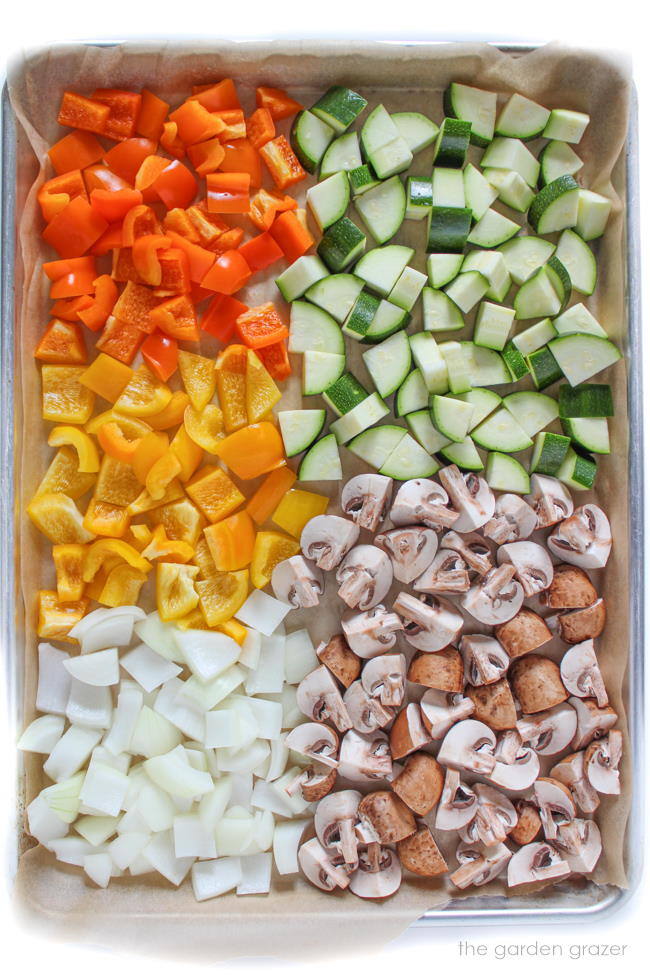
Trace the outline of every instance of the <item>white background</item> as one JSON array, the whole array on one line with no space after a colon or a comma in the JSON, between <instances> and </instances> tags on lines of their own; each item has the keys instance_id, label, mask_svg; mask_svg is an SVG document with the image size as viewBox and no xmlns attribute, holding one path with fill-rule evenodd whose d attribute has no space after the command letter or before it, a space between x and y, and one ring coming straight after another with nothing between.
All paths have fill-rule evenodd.
<instances>
[{"instance_id":1,"label":"white background","mask_svg":"<svg viewBox=\"0 0 650 975\"><path fill-rule=\"evenodd\" d=\"M561 41L573 45L626 52L632 60L640 107L642 186L650 161L650 33L642 2L589 0L482 0L399 0L388 5L381 0L208 0L21 0L5 0L0 33L0 73L10 55L20 49L62 40L179 37L268 39L323 37L429 40ZM495 926L410 930L373 957L302 964L295 969L312 975L372 971L372 975L401 973L494 972L562 972L589 966L590 972L647 969L650 940L650 893L646 875L641 887L624 908L608 919L574 925ZM23 974L46 971L50 974L91 971L95 975L143 973L177 973L180 965L158 959L137 958L43 941L13 918L6 885L0 889L0 944L5 972L19 966ZM287 971L287 963L251 959L229 964L236 972ZM458 941L462 938L476 947L486 945L485 954L469 960L459 957ZM627 945L621 958L593 956L606 945ZM553 960L532 955L536 945L556 946ZM642 197L642 226L647 229L648 196ZM580 944L590 954L581 961L573 958ZM650 301L650 275L645 273L645 296ZM648 348L646 341L645 374L649 375ZM2 807L9 783L0 789ZM9 757L0 768L11 768Z\"/></svg>"}]
</instances>

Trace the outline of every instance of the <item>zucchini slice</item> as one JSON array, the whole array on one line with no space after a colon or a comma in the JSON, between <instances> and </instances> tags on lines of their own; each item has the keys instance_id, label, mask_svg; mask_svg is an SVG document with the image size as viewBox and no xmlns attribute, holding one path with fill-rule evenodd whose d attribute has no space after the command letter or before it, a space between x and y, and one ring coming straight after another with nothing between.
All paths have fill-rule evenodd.
<instances>
[{"instance_id":1,"label":"zucchini slice","mask_svg":"<svg viewBox=\"0 0 650 975\"><path fill-rule=\"evenodd\" d=\"M423 114L415 112L392 113L391 118L397 128L400 135L407 144L412 153L416 154L433 143L438 135L439 128L437 124Z\"/></svg>"},{"instance_id":2,"label":"zucchini slice","mask_svg":"<svg viewBox=\"0 0 650 975\"><path fill-rule=\"evenodd\" d=\"M361 156L358 136L356 132L347 132L331 142L322 158L320 166L320 180L342 171L347 173L362 166L363 162Z\"/></svg>"},{"instance_id":3,"label":"zucchini slice","mask_svg":"<svg viewBox=\"0 0 650 975\"><path fill-rule=\"evenodd\" d=\"M302 395L307 396L321 394L338 380L344 372L346 359L345 355L309 350L304 352L302 374Z\"/></svg>"},{"instance_id":4,"label":"zucchini slice","mask_svg":"<svg viewBox=\"0 0 650 975\"><path fill-rule=\"evenodd\" d=\"M518 452L527 449L533 445L533 441L505 407L501 407L471 431L471 436L475 443L487 449L505 453Z\"/></svg>"},{"instance_id":5,"label":"zucchini slice","mask_svg":"<svg viewBox=\"0 0 650 975\"><path fill-rule=\"evenodd\" d=\"M332 353L343 355L345 351L344 340L339 326L335 320L322 309L306 301L294 301L291 305L288 348L291 353L300 353L308 350Z\"/></svg>"},{"instance_id":6,"label":"zucchini slice","mask_svg":"<svg viewBox=\"0 0 650 975\"><path fill-rule=\"evenodd\" d=\"M368 104L365 98L348 88L341 86L333 86L311 107L311 112L334 130L338 134L345 132L364 110Z\"/></svg>"},{"instance_id":7,"label":"zucchini slice","mask_svg":"<svg viewBox=\"0 0 650 975\"><path fill-rule=\"evenodd\" d=\"M510 394L504 398L503 405L516 419L519 424L529 437L533 437L559 417L559 410L557 401L548 395L531 391L522 391Z\"/></svg>"},{"instance_id":8,"label":"zucchini slice","mask_svg":"<svg viewBox=\"0 0 650 975\"><path fill-rule=\"evenodd\" d=\"M396 416L404 416L414 412L423 410L428 406L429 395L423 380L420 370L416 368L407 376L397 392L395 403L395 412Z\"/></svg>"},{"instance_id":9,"label":"zucchini slice","mask_svg":"<svg viewBox=\"0 0 650 975\"><path fill-rule=\"evenodd\" d=\"M365 430L377 423L390 412L378 393L373 393L356 406L331 423L330 430L336 438L338 444L346 443Z\"/></svg>"},{"instance_id":10,"label":"zucchini slice","mask_svg":"<svg viewBox=\"0 0 650 975\"><path fill-rule=\"evenodd\" d=\"M438 453L443 448L452 442L441 434L433 424L431 418L431 414L429 409L420 409L420 410L407 414L405 418L410 431L423 448L430 454Z\"/></svg>"},{"instance_id":11,"label":"zucchini slice","mask_svg":"<svg viewBox=\"0 0 650 975\"><path fill-rule=\"evenodd\" d=\"M409 373L412 359L411 350L408 338L404 331L399 331L363 353L364 362L377 391L381 397L385 398L395 392L404 382Z\"/></svg>"},{"instance_id":12,"label":"zucchini slice","mask_svg":"<svg viewBox=\"0 0 650 975\"><path fill-rule=\"evenodd\" d=\"M363 280L370 289L383 297L387 297L414 254L414 249L403 245L394 244L369 249L358 262L355 268L355 275Z\"/></svg>"},{"instance_id":13,"label":"zucchini slice","mask_svg":"<svg viewBox=\"0 0 650 975\"><path fill-rule=\"evenodd\" d=\"M595 289L597 277L597 267L595 257L591 249L582 237L570 229L565 229L560 236L555 254L568 271L573 288L584 295L591 295Z\"/></svg>"},{"instance_id":14,"label":"zucchini slice","mask_svg":"<svg viewBox=\"0 0 650 975\"><path fill-rule=\"evenodd\" d=\"M495 128L496 135L529 141L536 138L542 134L549 119L551 112L546 108L518 93L514 93L510 98L499 114Z\"/></svg>"},{"instance_id":15,"label":"zucchini slice","mask_svg":"<svg viewBox=\"0 0 650 975\"><path fill-rule=\"evenodd\" d=\"M343 473L337 443L334 434L329 434L316 442L308 451L303 458L298 471L298 478L302 481L320 482L325 481L338 481L342 479Z\"/></svg>"},{"instance_id":16,"label":"zucchini slice","mask_svg":"<svg viewBox=\"0 0 650 975\"><path fill-rule=\"evenodd\" d=\"M530 477L520 462L510 455L498 452L490 452L486 460L485 477L488 484L492 489L512 493L516 493L524 495L530 493Z\"/></svg>"},{"instance_id":17,"label":"zucchini slice","mask_svg":"<svg viewBox=\"0 0 650 975\"><path fill-rule=\"evenodd\" d=\"M364 431L359 434L346 445L351 452L376 470L380 469L406 435L407 431L402 427L389 424L385 424Z\"/></svg>"},{"instance_id":18,"label":"zucchini slice","mask_svg":"<svg viewBox=\"0 0 650 975\"><path fill-rule=\"evenodd\" d=\"M492 140L494 133L497 104L497 95L493 92L486 91L458 83L452 82L445 91L443 101L445 114L449 117L471 122L471 143L478 146L486 146Z\"/></svg>"},{"instance_id":19,"label":"zucchini slice","mask_svg":"<svg viewBox=\"0 0 650 975\"><path fill-rule=\"evenodd\" d=\"M352 274L341 273L327 276L311 286L305 293L304 297L325 311L340 324L345 320L358 296L363 289L364 281Z\"/></svg>"},{"instance_id":20,"label":"zucchini slice","mask_svg":"<svg viewBox=\"0 0 650 975\"><path fill-rule=\"evenodd\" d=\"M366 237L358 227L348 218L344 216L326 230L317 248L318 254L331 271L336 272L342 271L361 256L366 246Z\"/></svg>"},{"instance_id":21,"label":"zucchini slice","mask_svg":"<svg viewBox=\"0 0 650 975\"><path fill-rule=\"evenodd\" d=\"M296 115L290 131L290 142L302 166L310 173L314 173L322 159L328 146L335 136L335 130L308 110L303 110Z\"/></svg>"},{"instance_id":22,"label":"zucchini slice","mask_svg":"<svg viewBox=\"0 0 650 975\"><path fill-rule=\"evenodd\" d=\"M390 455L380 469L381 474L403 481L421 477L427 478L432 476L439 470L441 465L432 457L423 448L408 432Z\"/></svg>"},{"instance_id":23,"label":"zucchini slice","mask_svg":"<svg viewBox=\"0 0 650 975\"><path fill-rule=\"evenodd\" d=\"M325 409L315 409L313 410L302 410L280 411L277 415L281 433L287 457L292 457L306 450L317 438L321 432L325 423L326 413Z\"/></svg>"},{"instance_id":24,"label":"zucchini slice","mask_svg":"<svg viewBox=\"0 0 650 975\"><path fill-rule=\"evenodd\" d=\"M541 234L549 234L569 228L575 227L578 217L579 193L579 187L572 175L566 174L545 185L535 197L528 212L528 219L535 232Z\"/></svg>"},{"instance_id":25,"label":"zucchini slice","mask_svg":"<svg viewBox=\"0 0 650 975\"><path fill-rule=\"evenodd\" d=\"M623 357L617 347L607 339L594 335L584 334L574 335L561 336L551 341L548 347L565 377L572 386L576 386L587 381L615 363Z\"/></svg>"},{"instance_id":26,"label":"zucchini slice","mask_svg":"<svg viewBox=\"0 0 650 975\"><path fill-rule=\"evenodd\" d=\"M468 435L462 444L451 443L447 446L440 449L439 453L448 463L455 464L460 468L466 470L478 471L483 469L484 465L481 457L477 450L472 438Z\"/></svg>"},{"instance_id":27,"label":"zucchini slice","mask_svg":"<svg viewBox=\"0 0 650 975\"><path fill-rule=\"evenodd\" d=\"M369 190L361 196L355 197L354 204L365 225L378 244L384 244L394 236L401 226L404 219L406 208L406 195L404 186L398 176L392 176Z\"/></svg>"}]
</instances>

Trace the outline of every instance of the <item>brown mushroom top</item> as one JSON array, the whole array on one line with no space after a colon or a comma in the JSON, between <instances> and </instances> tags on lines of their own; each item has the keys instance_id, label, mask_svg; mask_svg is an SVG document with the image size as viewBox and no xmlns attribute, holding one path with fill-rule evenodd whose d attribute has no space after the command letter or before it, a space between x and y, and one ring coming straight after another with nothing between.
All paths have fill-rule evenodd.
<instances>
[{"instance_id":1,"label":"brown mushroom top","mask_svg":"<svg viewBox=\"0 0 650 975\"><path fill-rule=\"evenodd\" d=\"M343 634L336 634L330 638L327 644L323 643L317 649L317 655L321 661L347 689L359 676L361 671L361 661L350 648Z\"/></svg>"},{"instance_id":2,"label":"brown mushroom top","mask_svg":"<svg viewBox=\"0 0 650 975\"><path fill-rule=\"evenodd\" d=\"M459 693L463 690L464 682L464 666L462 656L456 648L450 646L433 654L424 652L417 652L411 662L407 676L409 681L450 693Z\"/></svg>"},{"instance_id":3,"label":"brown mushroom top","mask_svg":"<svg viewBox=\"0 0 650 975\"><path fill-rule=\"evenodd\" d=\"M606 623L606 610L605 601L601 598L588 607L561 614L557 619L557 623L560 635L565 642L573 644L581 643L588 639L594 639L601 635Z\"/></svg>"},{"instance_id":4,"label":"brown mushroom top","mask_svg":"<svg viewBox=\"0 0 650 975\"><path fill-rule=\"evenodd\" d=\"M420 816L426 815L433 809L440 799L444 783L445 773L443 768L432 755L424 752L416 752L408 757L403 770L391 783L391 787L408 807Z\"/></svg>"},{"instance_id":5,"label":"brown mushroom top","mask_svg":"<svg viewBox=\"0 0 650 975\"><path fill-rule=\"evenodd\" d=\"M564 563L555 566L553 579L544 599L545 604L551 608L560 609L566 609L583 608L591 605L598 598L596 590L586 572L579 567Z\"/></svg>"},{"instance_id":6,"label":"brown mushroom top","mask_svg":"<svg viewBox=\"0 0 650 975\"><path fill-rule=\"evenodd\" d=\"M517 658L536 649L552 639L552 634L542 617L528 608L522 608L512 619L494 627L494 634L511 658Z\"/></svg>"},{"instance_id":7,"label":"brown mushroom top","mask_svg":"<svg viewBox=\"0 0 650 975\"><path fill-rule=\"evenodd\" d=\"M473 701L475 708L473 716L476 720L483 722L496 731L502 731L516 727L517 715L514 698L507 678L503 678L492 684L475 687L468 685L465 691L466 696Z\"/></svg>"},{"instance_id":8,"label":"brown mushroom top","mask_svg":"<svg viewBox=\"0 0 650 975\"><path fill-rule=\"evenodd\" d=\"M536 713L550 708L566 700L569 696L563 683L559 666L551 659L533 653L514 661L510 671L512 687L524 713Z\"/></svg>"},{"instance_id":9,"label":"brown mushroom top","mask_svg":"<svg viewBox=\"0 0 650 975\"><path fill-rule=\"evenodd\" d=\"M378 791L367 794L360 802L358 812L360 819L369 823L381 844L390 844L398 842L416 832L417 826L413 813L408 807L394 792L386 791Z\"/></svg>"},{"instance_id":10,"label":"brown mushroom top","mask_svg":"<svg viewBox=\"0 0 650 975\"><path fill-rule=\"evenodd\" d=\"M438 847L428 826L424 824L420 824L416 832L397 843L397 851L402 865L415 874L427 877L434 877L448 872L448 866Z\"/></svg>"}]
</instances>

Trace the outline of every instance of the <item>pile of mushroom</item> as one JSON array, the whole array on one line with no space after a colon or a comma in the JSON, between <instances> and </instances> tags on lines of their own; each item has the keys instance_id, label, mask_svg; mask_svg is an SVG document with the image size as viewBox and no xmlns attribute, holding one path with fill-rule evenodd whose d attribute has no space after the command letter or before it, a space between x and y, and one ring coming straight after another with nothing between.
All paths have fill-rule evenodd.
<instances>
[{"instance_id":1,"label":"pile of mushroom","mask_svg":"<svg viewBox=\"0 0 650 975\"><path fill-rule=\"evenodd\" d=\"M340 629L316 649L321 664L298 687L297 704L306 718L285 740L303 767L292 787L314 806L314 835L300 846L299 861L306 878L323 890L348 889L359 897L386 898L399 888L403 869L430 879L445 874L458 889L482 885L502 875L510 887L592 872L601 853L601 838L594 816L602 794L618 794L622 741L600 668L595 642L605 627L606 607L587 572L605 566L612 544L608 516L593 503L575 507L567 489L555 478L532 475L530 496L495 495L482 477L451 465L440 470L437 479L417 479L397 484L380 474L354 476L342 489L342 517L324 514L307 523L301 538L302 554L278 565L272 575L275 594L295 607L314 607L329 585L335 585L341 602ZM457 837L456 867L446 865L453 835Z\"/></svg>"}]
</instances>

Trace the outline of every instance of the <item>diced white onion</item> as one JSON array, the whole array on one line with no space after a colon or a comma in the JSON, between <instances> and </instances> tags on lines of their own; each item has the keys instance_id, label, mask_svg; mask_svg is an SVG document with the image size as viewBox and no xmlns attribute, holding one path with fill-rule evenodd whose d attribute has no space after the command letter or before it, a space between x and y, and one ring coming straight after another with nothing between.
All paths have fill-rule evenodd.
<instances>
[{"instance_id":1,"label":"diced white onion","mask_svg":"<svg viewBox=\"0 0 650 975\"><path fill-rule=\"evenodd\" d=\"M69 635L80 641L82 654L88 653L107 648L125 646L131 642L134 623L145 618L145 612L137 606L125 606L107 609L98 609L88 614L70 630Z\"/></svg>"},{"instance_id":2,"label":"diced white onion","mask_svg":"<svg viewBox=\"0 0 650 975\"><path fill-rule=\"evenodd\" d=\"M232 789L229 807L241 806L245 808L249 808L251 804L251 800L253 789L253 777L251 772L238 772L229 775Z\"/></svg>"},{"instance_id":3,"label":"diced white onion","mask_svg":"<svg viewBox=\"0 0 650 975\"><path fill-rule=\"evenodd\" d=\"M280 777L284 772L286 768L289 756L289 750L284 743L284 738L271 741L271 751L269 767L265 778L267 782L271 782Z\"/></svg>"},{"instance_id":4,"label":"diced white onion","mask_svg":"<svg viewBox=\"0 0 650 975\"><path fill-rule=\"evenodd\" d=\"M109 766L126 775L128 773L131 760L131 756L125 752L118 755L114 755L106 749L104 745L100 744L94 748L90 758L89 767L92 767L95 762L99 762Z\"/></svg>"},{"instance_id":5,"label":"diced white onion","mask_svg":"<svg viewBox=\"0 0 650 975\"><path fill-rule=\"evenodd\" d=\"M42 790L41 795L48 805L52 812L64 822L70 824L76 819L79 812L80 800L80 794L85 777L83 772L80 772L70 778L57 783Z\"/></svg>"},{"instance_id":6,"label":"diced white onion","mask_svg":"<svg viewBox=\"0 0 650 975\"><path fill-rule=\"evenodd\" d=\"M44 754L49 754L62 736L66 720L61 715L46 714L37 718L25 729L18 742L17 746L19 750Z\"/></svg>"},{"instance_id":7,"label":"diced white onion","mask_svg":"<svg viewBox=\"0 0 650 975\"><path fill-rule=\"evenodd\" d=\"M276 823L273 840L273 854L276 868L279 874L284 875L299 873L297 854L305 828L309 825L309 820L300 819L289 822Z\"/></svg>"},{"instance_id":8,"label":"diced white onion","mask_svg":"<svg viewBox=\"0 0 650 975\"><path fill-rule=\"evenodd\" d=\"M235 640L223 633L201 630L190 630L178 631L175 638L178 647L192 673L202 681L208 681L218 676L230 667L240 658L240 646Z\"/></svg>"},{"instance_id":9,"label":"diced white onion","mask_svg":"<svg viewBox=\"0 0 650 975\"><path fill-rule=\"evenodd\" d=\"M118 824L117 831L119 835L130 833L145 833L149 834L151 831L147 823L136 804L124 814Z\"/></svg>"},{"instance_id":10,"label":"diced white onion","mask_svg":"<svg viewBox=\"0 0 650 975\"><path fill-rule=\"evenodd\" d=\"M90 654L82 655L70 658L64 662L64 666L74 679L88 685L96 687L108 687L119 683L119 665L117 648L113 647Z\"/></svg>"},{"instance_id":11,"label":"diced white onion","mask_svg":"<svg viewBox=\"0 0 650 975\"><path fill-rule=\"evenodd\" d=\"M240 651L239 662L251 670L257 667L261 650L262 642L262 636L260 632L251 628L247 628L247 634Z\"/></svg>"},{"instance_id":12,"label":"diced white onion","mask_svg":"<svg viewBox=\"0 0 650 975\"><path fill-rule=\"evenodd\" d=\"M78 726L73 724L64 734L54 747L43 768L47 776L55 782L59 782L72 776L86 763L93 749L98 743L101 737L101 731Z\"/></svg>"},{"instance_id":13,"label":"diced white onion","mask_svg":"<svg viewBox=\"0 0 650 975\"><path fill-rule=\"evenodd\" d=\"M138 683L145 691L149 692L159 687L164 683L181 673L181 668L156 652L142 642L141 644L122 656L121 665Z\"/></svg>"},{"instance_id":14,"label":"diced white onion","mask_svg":"<svg viewBox=\"0 0 650 975\"><path fill-rule=\"evenodd\" d=\"M198 771L192 768L188 762L181 745L164 755L154 757L145 761L144 766L147 773L154 783L170 794L188 798L194 798L209 792L213 787L213 780L209 773Z\"/></svg>"},{"instance_id":15,"label":"diced white onion","mask_svg":"<svg viewBox=\"0 0 650 975\"><path fill-rule=\"evenodd\" d=\"M46 643L40 643L38 649L39 660L38 683L36 702L36 709L41 712L65 716L72 678L63 665L65 661L69 659L69 654Z\"/></svg>"},{"instance_id":16,"label":"diced white onion","mask_svg":"<svg viewBox=\"0 0 650 975\"><path fill-rule=\"evenodd\" d=\"M217 857L214 831L207 830L199 816L195 814L175 816L173 823L173 831L176 857L185 857L189 856L198 858L209 859Z\"/></svg>"},{"instance_id":17,"label":"diced white onion","mask_svg":"<svg viewBox=\"0 0 650 975\"><path fill-rule=\"evenodd\" d=\"M90 765L81 790L81 799L85 803L104 815L117 816L121 809L128 787L128 779L125 774L110 766L99 762L95 762Z\"/></svg>"},{"instance_id":18,"label":"diced white onion","mask_svg":"<svg viewBox=\"0 0 650 975\"><path fill-rule=\"evenodd\" d=\"M205 720L204 715L197 701L186 694L180 695L189 682L184 682L175 677L163 684L159 691L154 704L154 710L166 718L188 737L194 740L203 740L205 732Z\"/></svg>"},{"instance_id":19,"label":"diced white onion","mask_svg":"<svg viewBox=\"0 0 650 975\"><path fill-rule=\"evenodd\" d=\"M220 859L196 862L192 868L192 885L196 900L200 902L223 894L237 887L242 881L242 871L239 857L225 857Z\"/></svg>"},{"instance_id":20,"label":"diced white onion","mask_svg":"<svg viewBox=\"0 0 650 975\"><path fill-rule=\"evenodd\" d=\"M242 878L236 889L237 895L267 894L270 890L272 863L272 856L268 853L260 853L241 858Z\"/></svg>"},{"instance_id":21,"label":"diced white onion","mask_svg":"<svg viewBox=\"0 0 650 975\"><path fill-rule=\"evenodd\" d=\"M66 710L66 715L71 723L95 729L107 729L111 726L112 712L112 699L110 688L106 686L91 686L73 678Z\"/></svg>"},{"instance_id":22,"label":"diced white onion","mask_svg":"<svg viewBox=\"0 0 650 975\"><path fill-rule=\"evenodd\" d=\"M50 848L54 853L57 859L68 864L80 867L83 867L84 857L95 854L99 852L106 852L104 848L100 847L94 847L81 837L70 835L59 839L52 840L50 844Z\"/></svg>"},{"instance_id":23,"label":"diced white onion","mask_svg":"<svg viewBox=\"0 0 650 975\"><path fill-rule=\"evenodd\" d=\"M217 753L217 759L220 770L227 772L252 772L270 753L270 747L267 741L259 739L242 749L220 749Z\"/></svg>"},{"instance_id":24,"label":"diced white onion","mask_svg":"<svg viewBox=\"0 0 650 975\"><path fill-rule=\"evenodd\" d=\"M141 854L137 856L128 869L131 876L140 876L155 872L154 868L148 860Z\"/></svg>"},{"instance_id":25,"label":"diced white onion","mask_svg":"<svg viewBox=\"0 0 650 975\"><path fill-rule=\"evenodd\" d=\"M235 663L220 675L208 681L203 682L195 676L190 677L187 681L183 682L179 695L180 699L190 701L204 711L209 711L222 701L237 687L242 683L245 677L245 672ZM190 735L200 741L203 735Z\"/></svg>"},{"instance_id":26,"label":"diced white onion","mask_svg":"<svg viewBox=\"0 0 650 975\"><path fill-rule=\"evenodd\" d=\"M277 629L291 609L289 604L280 601L259 589L254 589L234 617L244 624L254 628L267 636L272 635Z\"/></svg>"},{"instance_id":27,"label":"diced white onion","mask_svg":"<svg viewBox=\"0 0 650 975\"><path fill-rule=\"evenodd\" d=\"M217 825L215 831L217 851L219 856L239 856L249 847L254 838L255 828L255 822L254 817L247 813L245 817L235 818L231 816L232 810L229 810Z\"/></svg>"},{"instance_id":28,"label":"diced white onion","mask_svg":"<svg viewBox=\"0 0 650 975\"><path fill-rule=\"evenodd\" d=\"M176 886L180 885L187 875L194 861L193 857L177 858L174 851L173 835L171 831L157 833L142 851L142 856L163 876Z\"/></svg>"},{"instance_id":29,"label":"diced white onion","mask_svg":"<svg viewBox=\"0 0 650 975\"><path fill-rule=\"evenodd\" d=\"M143 784L134 808L152 833L166 831L172 828L176 810L175 804L170 796L151 782L147 781Z\"/></svg>"},{"instance_id":30,"label":"diced white onion","mask_svg":"<svg viewBox=\"0 0 650 975\"><path fill-rule=\"evenodd\" d=\"M175 748L182 741L182 735L179 729L162 714L155 711L145 705L140 710L131 739L129 749L134 755L141 755L148 758L167 753Z\"/></svg>"},{"instance_id":31,"label":"diced white onion","mask_svg":"<svg viewBox=\"0 0 650 975\"><path fill-rule=\"evenodd\" d=\"M109 752L116 755L129 751L132 739L143 705L143 694L139 687L132 681L122 681L118 695L117 706L114 711L112 725L104 739L104 745Z\"/></svg>"},{"instance_id":32,"label":"diced white onion","mask_svg":"<svg viewBox=\"0 0 650 975\"><path fill-rule=\"evenodd\" d=\"M133 863L150 841L151 836L148 832L130 833L123 833L110 843L108 847L108 851L115 865L121 870L125 870L131 867Z\"/></svg>"},{"instance_id":33,"label":"diced white onion","mask_svg":"<svg viewBox=\"0 0 650 975\"><path fill-rule=\"evenodd\" d=\"M275 740L279 739L281 734L283 713L282 705L279 703L257 698L249 698L247 703L252 713L257 725L257 734L259 738L271 740Z\"/></svg>"},{"instance_id":34,"label":"diced white onion","mask_svg":"<svg viewBox=\"0 0 650 975\"><path fill-rule=\"evenodd\" d=\"M74 824L74 830L79 833L82 837L94 847L98 846L104 843L116 832L118 821L118 817L105 816L97 816L87 815L77 819Z\"/></svg>"},{"instance_id":35,"label":"diced white onion","mask_svg":"<svg viewBox=\"0 0 650 975\"><path fill-rule=\"evenodd\" d=\"M285 648L285 636L271 636L263 638L259 661L255 670L249 673L245 683L245 687L247 695L275 693L281 693L284 680Z\"/></svg>"},{"instance_id":36,"label":"diced white onion","mask_svg":"<svg viewBox=\"0 0 650 975\"><path fill-rule=\"evenodd\" d=\"M254 835L255 844L259 852L265 852L271 849L272 845L275 826L273 814L268 810L256 810L254 817L255 824Z\"/></svg>"},{"instance_id":37,"label":"diced white onion","mask_svg":"<svg viewBox=\"0 0 650 975\"><path fill-rule=\"evenodd\" d=\"M179 628L170 623L164 623L157 612L152 612L144 619L136 623L134 629L140 640L161 656L174 663L181 664L185 662L177 646L175 638Z\"/></svg>"},{"instance_id":38,"label":"diced white onion","mask_svg":"<svg viewBox=\"0 0 650 975\"><path fill-rule=\"evenodd\" d=\"M288 794L286 790L293 782L297 776L301 774L302 769L295 766L286 771L282 777L271 783L271 787L284 799L286 795L286 800L292 810L293 815L302 813L309 807L309 803L303 798L299 790L291 795Z\"/></svg>"},{"instance_id":39,"label":"diced white onion","mask_svg":"<svg viewBox=\"0 0 650 975\"><path fill-rule=\"evenodd\" d=\"M319 661L307 629L300 629L287 635L285 639L285 679L290 684L298 684L310 673L319 666Z\"/></svg>"},{"instance_id":40,"label":"diced white onion","mask_svg":"<svg viewBox=\"0 0 650 975\"><path fill-rule=\"evenodd\" d=\"M224 776L214 783L214 788L200 799L198 810L198 814L204 829L213 833L217 823L221 820L231 798L232 792L232 776Z\"/></svg>"},{"instance_id":41,"label":"diced white onion","mask_svg":"<svg viewBox=\"0 0 650 975\"><path fill-rule=\"evenodd\" d=\"M94 853L84 857L83 862L83 868L86 873L99 887L104 888L108 887L113 870L114 865L109 853Z\"/></svg>"},{"instance_id":42,"label":"diced white onion","mask_svg":"<svg viewBox=\"0 0 650 975\"><path fill-rule=\"evenodd\" d=\"M206 713L205 720L206 729L205 734L205 747L210 748L242 748L246 743L246 736L243 730L242 721L237 711L233 709L224 709L216 711L210 711ZM254 724L254 736L257 729Z\"/></svg>"},{"instance_id":43,"label":"diced white onion","mask_svg":"<svg viewBox=\"0 0 650 975\"><path fill-rule=\"evenodd\" d=\"M290 818L293 816L293 810L289 803L289 796L284 797L277 789L274 789L272 784L261 779L256 781L253 790L251 801L253 807L263 810L268 810L274 814Z\"/></svg>"},{"instance_id":44,"label":"diced white onion","mask_svg":"<svg viewBox=\"0 0 650 975\"><path fill-rule=\"evenodd\" d=\"M53 812L41 793L29 804L26 811L29 833L39 842L49 849L52 841L64 837L68 831L68 825Z\"/></svg>"}]
</instances>

